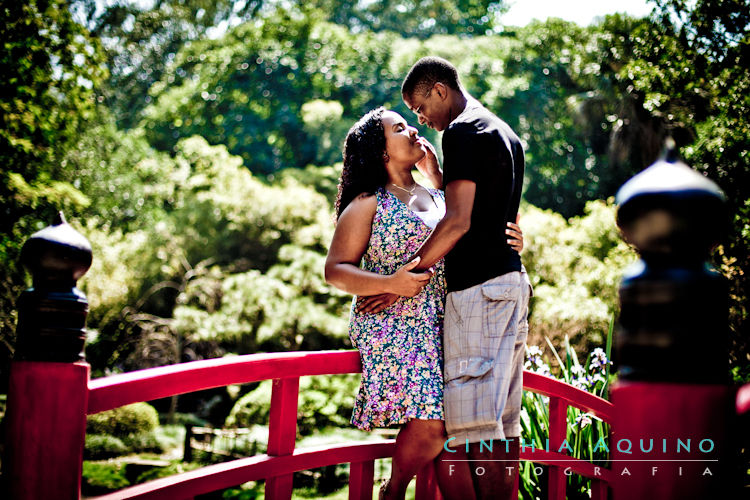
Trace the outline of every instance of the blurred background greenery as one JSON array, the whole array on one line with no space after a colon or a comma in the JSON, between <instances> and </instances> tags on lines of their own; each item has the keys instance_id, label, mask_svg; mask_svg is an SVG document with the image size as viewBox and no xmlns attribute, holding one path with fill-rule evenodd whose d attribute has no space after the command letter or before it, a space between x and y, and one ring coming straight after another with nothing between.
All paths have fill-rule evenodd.
<instances>
[{"instance_id":1,"label":"blurred background greenery","mask_svg":"<svg viewBox=\"0 0 750 500\"><path fill-rule=\"evenodd\" d=\"M30 281L18 262L21 244L60 210L93 243L95 264L80 284L91 304L86 355L95 376L203 358L270 351L350 348L346 327L350 297L324 284L321 267L333 228L332 212L343 139L350 125L367 110L383 104L416 121L398 95L402 76L419 56L436 54L455 62L468 90L519 132L528 155L521 223L527 239L523 259L535 284L530 344L544 346L546 335L563 354L564 337L582 355L603 344L611 317L617 313L617 287L623 268L636 257L616 231L612 196L624 181L656 160L666 135L674 136L687 163L719 183L729 203L728 235L712 256L713 263L730 281L731 370L735 381L749 380L747 299L750 282L750 158L746 149L750 132L750 11L745 0L653 0L653 13L643 20L612 14L586 27L554 18L515 29L497 21L507 3L487 0L435 0L386 2L198 0L108 1L86 0L3 1L0 10L0 165L0 394L4 393L15 342L15 300ZM216 427L248 418L248 398L263 387L226 388L153 403L165 422L179 423L180 414ZM145 429L128 433L133 449L158 450L170 438ZM344 425L348 415L327 410L300 421L303 426ZM350 381L336 381L309 394L329 394L343 408ZM127 447L90 432L99 449ZM440 137L426 128L420 131L437 145Z\"/></svg>"}]
</instances>

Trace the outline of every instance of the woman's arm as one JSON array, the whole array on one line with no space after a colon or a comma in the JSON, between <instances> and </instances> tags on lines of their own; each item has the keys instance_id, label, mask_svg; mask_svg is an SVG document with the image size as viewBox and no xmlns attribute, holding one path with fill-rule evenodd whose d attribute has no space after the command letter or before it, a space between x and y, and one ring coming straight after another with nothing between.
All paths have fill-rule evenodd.
<instances>
[{"instance_id":1,"label":"woman's arm","mask_svg":"<svg viewBox=\"0 0 750 500\"><path fill-rule=\"evenodd\" d=\"M376 196L360 195L344 210L339 218L328 253L325 265L325 279L327 283L349 293L362 296L389 293L410 297L417 295L429 281L432 276L431 272L417 273L408 272L418 264L420 260L415 260L404 265L392 275L381 275L360 269L359 265L369 243L373 218L377 207Z\"/></svg>"}]
</instances>

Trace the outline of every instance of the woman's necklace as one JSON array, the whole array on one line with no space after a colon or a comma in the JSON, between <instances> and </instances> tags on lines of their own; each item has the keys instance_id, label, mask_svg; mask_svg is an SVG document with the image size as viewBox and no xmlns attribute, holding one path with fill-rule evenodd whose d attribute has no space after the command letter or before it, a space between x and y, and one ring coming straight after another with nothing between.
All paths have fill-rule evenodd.
<instances>
[{"instance_id":1,"label":"woman's necklace","mask_svg":"<svg viewBox=\"0 0 750 500\"><path fill-rule=\"evenodd\" d=\"M412 187L408 189L391 182L390 184L395 187L405 192L410 195L409 201L406 206L410 206L417 198L417 195L413 193L416 191L416 190L419 184L415 182L414 183Z\"/></svg>"}]
</instances>

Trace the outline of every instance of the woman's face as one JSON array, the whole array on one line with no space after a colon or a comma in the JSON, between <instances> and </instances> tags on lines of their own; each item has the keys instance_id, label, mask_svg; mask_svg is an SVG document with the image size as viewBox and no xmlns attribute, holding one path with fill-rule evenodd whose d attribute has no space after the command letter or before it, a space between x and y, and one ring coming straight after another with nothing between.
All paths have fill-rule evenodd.
<instances>
[{"instance_id":1,"label":"woman's face","mask_svg":"<svg viewBox=\"0 0 750 500\"><path fill-rule=\"evenodd\" d=\"M419 137L416 128L409 126L401 115L393 111L388 110L382 113L382 119L386 141L386 152L391 162L403 163L406 166L412 167L417 161L423 158L426 153L423 145L418 142Z\"/></svg>"}]
</instances>

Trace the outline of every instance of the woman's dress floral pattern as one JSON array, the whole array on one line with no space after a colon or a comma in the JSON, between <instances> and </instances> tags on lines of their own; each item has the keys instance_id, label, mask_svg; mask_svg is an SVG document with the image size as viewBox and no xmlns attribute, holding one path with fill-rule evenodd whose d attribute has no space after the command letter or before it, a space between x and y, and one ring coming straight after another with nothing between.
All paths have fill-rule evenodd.
<instances>
[{"instance_id":1,"label":"woman's dress floral pattern","mask_svg":"<svg viewBox=\"0 0 750 500\"><path fill-rule=\"evenodd\" d=\"M352 418L352 424L363 430L405 423L411 419L443 419L442 334L444 311L445 287L442 259L435 267L435 274L419 295L411 298L402 297L390 307L377 314L360 314L355 311L356 297L352 304L349 333L354 346L359 350L362 364L362 382L358 393ZM362 268L379 274L392 274L414 254L432 230L398 198L382 188L377 193L377 210L373 220L369 246L363 258ZM443 198L442 191L430 189L431 196Z\"/></svg>"}]
</instances>

